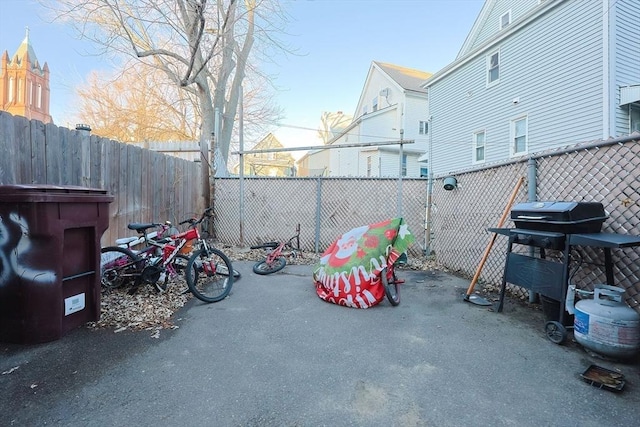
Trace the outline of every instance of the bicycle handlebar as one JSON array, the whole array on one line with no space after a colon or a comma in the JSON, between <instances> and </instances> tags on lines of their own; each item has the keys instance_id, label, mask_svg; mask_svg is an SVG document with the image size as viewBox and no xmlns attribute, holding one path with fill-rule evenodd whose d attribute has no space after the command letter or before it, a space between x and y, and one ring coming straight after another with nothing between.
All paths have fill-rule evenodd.
<instances>
[{"instance_id":1,"label":"bicycle handlebar","mask_svg":"<svg viewBox=\"0 0 640 427\"><path fill-rule=\"evenodd\" d=\"M196 226L196 225L201 223L204 219L205 217L209 217L213 215L213 208L207 208L203 213L199 219L193 218L193 217L180 222L179 225L189 224L191 228L192 227Z\"/></svg>"}]
</instances>

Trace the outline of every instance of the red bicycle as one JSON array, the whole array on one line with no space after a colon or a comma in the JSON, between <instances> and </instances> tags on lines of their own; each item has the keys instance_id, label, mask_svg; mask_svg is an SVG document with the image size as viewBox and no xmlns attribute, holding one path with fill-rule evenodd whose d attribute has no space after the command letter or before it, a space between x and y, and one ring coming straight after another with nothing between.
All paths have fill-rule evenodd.
<instances>
[{"instance_id":1,"label":"red bicycle","mask_svg":"<svg viewBox=\"0 0 640 427\"><path fill-rule=\"evenodd\" d=\"M393 306L397 306L400 302L400 296L399 285L405 283L405 279L399 279L396 274L396 267L407 263L407 256L404 252L394 263L384 268L381 272L381 279L385 292L387 298Z\"/></svg>"},{"instance_id":2,"label":"red bicycle","mask_svg":"<svg viewBox=\"0 0 640 427\"><path fill-rule=\"evenodd\" d=\"M295 258L299 256L302 257L302 254L300 250L300 224L297 224L296 230L296 234L287 241L277 242L269 242L259 245L251 246L251 249L264 249L267 251L265 259L256 263L253 267L254 273L261 275L267 275L282 270L287 264L286 258L289 257Z\"/></svg>"}]
</instances>

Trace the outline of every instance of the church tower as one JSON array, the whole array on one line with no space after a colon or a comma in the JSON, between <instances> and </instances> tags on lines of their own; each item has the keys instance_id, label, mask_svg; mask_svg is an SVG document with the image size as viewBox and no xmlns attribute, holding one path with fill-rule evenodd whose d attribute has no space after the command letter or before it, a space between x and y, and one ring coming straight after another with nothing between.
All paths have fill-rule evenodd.
<instances>
[{"instance_id":1,"label":"church tower","mask_svg":"<svg viewBox=\"0 0 640 427\"><path fill-rule=\"evenodd\" d=\"M0 109L8 112L14 115L18 115L48 123L53 122L50 113L50 99L49 70L47 63L41 66L30 43L28 27L25 38L13 56L9 58L8 51L4 52L1 59L0 82Z\"/></svg>"}]
</instances>

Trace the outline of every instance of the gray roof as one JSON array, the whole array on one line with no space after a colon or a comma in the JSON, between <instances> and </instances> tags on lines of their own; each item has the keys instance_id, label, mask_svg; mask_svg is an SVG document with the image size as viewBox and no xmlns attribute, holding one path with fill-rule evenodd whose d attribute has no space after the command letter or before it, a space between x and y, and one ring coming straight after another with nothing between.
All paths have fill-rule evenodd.
<instances>
[{"instance_id":1,"label":"gray roof","mask_svg":"<svg viewBox=\"0 0 640 427\"><path fill-rule=\"evenodd\" d=\"M399 66L391 64L374 61L377 66L387 74L404 89L424 93L427 91L420 86L433 74L431 73L409 68Z\"/></svg>"}]
</instances>

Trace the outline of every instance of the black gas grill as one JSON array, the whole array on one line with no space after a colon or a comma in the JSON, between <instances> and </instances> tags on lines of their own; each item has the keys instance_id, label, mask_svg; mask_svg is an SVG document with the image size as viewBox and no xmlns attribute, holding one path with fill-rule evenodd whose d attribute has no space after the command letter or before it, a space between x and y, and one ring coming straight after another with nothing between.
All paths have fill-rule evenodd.
<instances>
[{"instance_id":1,"label":"black gas grill","mask_svg":"<svg viewBox=\"0 0 640 427\"><path fill-rule=\"evenodd\" d=\"M555 301L559 307L558 316L553 320L549 319L544 326L548 339L559 344L566 339L566 330L564 320L565 302L569 277L569 266L572 247L581 246L588 246L601 249L604 255L604 263L607 285L615 286L611 249L640 246L640 236L601 232L603 224L607 217L602 203L588 202L545 201L515 204L511 210L511 216L516 228L492 228L488 230L509 237L506 261L497 311L502 311L507 282L527 289L543 296L542 301ZM530 246L529 255L511 252L514 244ZM560 251L559 261L546 259L546 249ZM536 247L540 256L534 256Z\"/></svg>"},{"instance_id":2,"label":"black gas grill","mask_svg":"<svg viewBox=\"0 0 640 427\"><path fill-rule=\"evenodd\" d=\"M516 226L516 229L502 229L504 234L509 235L512 243L522 244L539 248L560 250L564 248L567 234L584 233L595 233L600 231L603 223L607 217L602 204L591 202L576 202L548 201L546 202L535 202L521 203L514 206L511 211L511 218Z\"/></svg>"}]
</instances>

